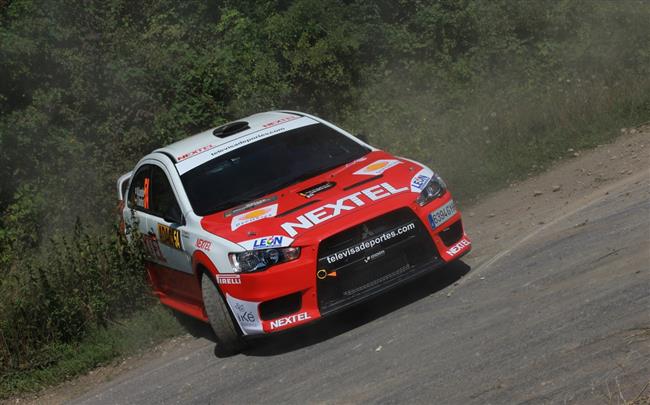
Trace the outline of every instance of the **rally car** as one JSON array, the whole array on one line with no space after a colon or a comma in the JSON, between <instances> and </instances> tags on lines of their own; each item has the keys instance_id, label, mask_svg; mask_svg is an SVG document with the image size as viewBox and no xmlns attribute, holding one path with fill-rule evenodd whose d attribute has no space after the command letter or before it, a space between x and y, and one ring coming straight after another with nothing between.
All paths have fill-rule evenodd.
<instances>
[{"instance_id":1,"label":"rally car","mask_svg":"<svg viewBox=\"0 0 650 405\"><path fill-rule=\"evenodd\" d=\"M312 115L289 111L274 111L254 115L206 131L156 150L139 161L133 170L118 179L118 192L128 235L140 234L148 254L146 269L155 295L170 308L211 324L220 351L231 354L241 349L249 336L272 333L309 323L429 272L469 252L471 243L463 228L461 216L442 178L420 163L381 151L334 125Z\"/></svg>"}]
</instances>

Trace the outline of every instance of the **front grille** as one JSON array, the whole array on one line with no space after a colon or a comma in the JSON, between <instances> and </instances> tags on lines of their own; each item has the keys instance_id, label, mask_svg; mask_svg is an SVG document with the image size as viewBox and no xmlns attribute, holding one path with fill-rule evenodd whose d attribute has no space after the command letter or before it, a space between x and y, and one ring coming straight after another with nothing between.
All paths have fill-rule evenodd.
<instances>
[{"instance_id":1,"label":"front grille","mask_svg":"<svg viewBox=\"0 0 650 405\"><path fill-rule=\"evenodd\" d=\"M436 249L423 224L409 208L402 208L355 226L332 236L320 243L318 254L318 266L316 272L319 304L321 313L326 313L381 291L415 275L432 268L434 263L440 260Z\"/></svg>"}]
</instances>

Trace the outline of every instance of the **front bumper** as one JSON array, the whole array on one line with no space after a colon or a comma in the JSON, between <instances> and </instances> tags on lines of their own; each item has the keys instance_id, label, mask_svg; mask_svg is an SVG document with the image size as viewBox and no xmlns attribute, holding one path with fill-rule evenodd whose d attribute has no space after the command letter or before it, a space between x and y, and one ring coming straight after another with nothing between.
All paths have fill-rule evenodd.
<instances>
[{"instance_id":1,"label":"front bumper","mask_svg":"<svg viewBox=\"0 0 650 405\"><path fill-rule=\"evenodd\" d=\"M294 261L275 266L263 272L237 275L237 282L230 280L219 285L244 335L254 335L284 330L307 323L375 296L429 272L469 252L472 244L463 229L460 212L456 212L438 225L429 219L429 214L452 202L450 192L422 207L407 199L395 199L363 214L345 217L296 240L293 245L302 247L301 257ZM380 236L402 227L410 227L411 222L416 228L388 239ZM360 244L380 237L381 242L361 250Z\"/></svg>"}]
</instances>

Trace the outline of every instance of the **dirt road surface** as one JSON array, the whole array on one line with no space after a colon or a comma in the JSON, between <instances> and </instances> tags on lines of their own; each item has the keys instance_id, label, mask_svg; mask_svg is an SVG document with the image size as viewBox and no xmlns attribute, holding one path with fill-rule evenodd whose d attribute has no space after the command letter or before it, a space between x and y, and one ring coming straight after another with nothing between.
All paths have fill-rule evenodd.
<instances>
[{"instance_id":1,"label":"dirt road surface","mask_svg":"<svg viewBox=\"0 0 650 405\"><path fill-rule=\"evenodd\" d=\"M69 402L77 404L154 403L174 404L347 402L416 403L623 403L637 398L650 378L650 129L642 128L624 134L614 143L583 153L568 151L565 159L545 173L484 198L464 210L466 228L473 238L473 252L458 263L360 306L309 327L262 341L244 353L227 359L214 356L214 343L209 339L186 336L169 342L120 370L119 374L104 371L103 378L88 376L39 398L39 402Z\"/></svg>"}]
</instances>

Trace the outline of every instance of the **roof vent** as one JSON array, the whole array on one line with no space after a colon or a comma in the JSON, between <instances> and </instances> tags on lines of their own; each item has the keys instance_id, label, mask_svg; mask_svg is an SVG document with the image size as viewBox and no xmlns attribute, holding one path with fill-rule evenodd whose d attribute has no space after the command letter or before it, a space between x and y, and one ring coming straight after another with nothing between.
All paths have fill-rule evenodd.
<instances>
[{"instance_id":1,"label":"roof vent","mask_svg":"<svg viewBox=\"0 0 650 405\"><path fill-rule=\"evenodd\" d=\"M237 122L232 122L221 126L215 129L213 132L214 135L220 138L225 138L235 134L246 130L250 128L248 122L242 121L235 121Z\"/></svg>"}]
</instances>

